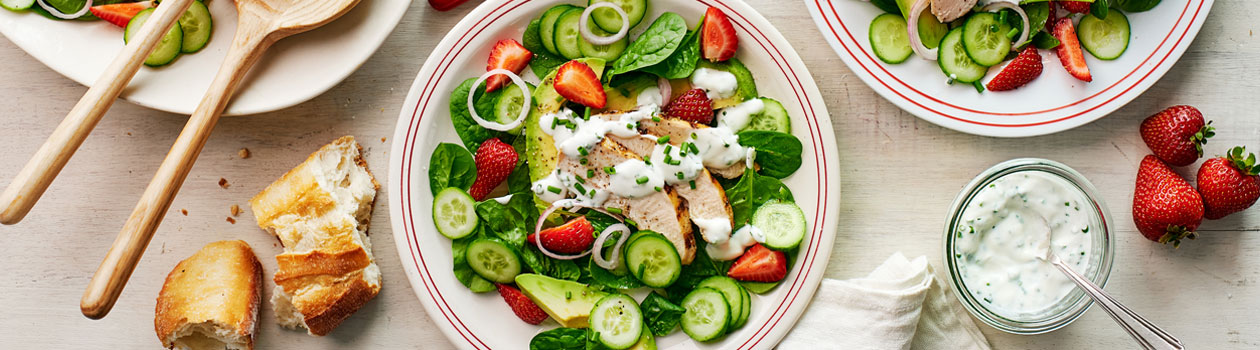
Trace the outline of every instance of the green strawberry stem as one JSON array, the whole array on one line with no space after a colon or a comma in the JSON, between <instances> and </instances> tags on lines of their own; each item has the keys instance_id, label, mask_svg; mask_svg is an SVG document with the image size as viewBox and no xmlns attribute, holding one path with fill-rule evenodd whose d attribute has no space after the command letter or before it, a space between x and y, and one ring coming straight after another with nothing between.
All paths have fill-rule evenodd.
<instances>
[{"instance_id":1,"label":"green strawberry stem","mask_svg":"<svg viewBox=\"0 0 1260 350\"><path fill-rule=\"evenodd\" d=\"M1166 244L1171 242L1174 248L1179 248L1182 239L1188 239L1192 240L1197 238L1198 234L1194 231L1188 231L1185 227L1176 225L1169 225L1165 233L1158 241L1159 243Z\"/></svg>"},{"instance_id":2,"label":"green strawberry stem","mask_svg":"<svg viewBox=\"0 0 1260 350\"><path fill-rule=\"evenodd\" d=\"M1246 175L1258 175L1260 172L1260 167L1256 167L1256 157L1254 153L1249 153L1245 151L1245 146L1239 146L1231 149L1225 157L1233 166ZM1247 155L1244 157L1244 152Z\"/></svg>"},{"instance_id":3,"label":"green strawberry stem","mask_svg":"<svg viewBox=\"0 0 1260 350\"><path fill-rule=\"evenodd\" d=\"M1208 121L1206 125L1203 127L1191 137L1191 141L1194 145L1199 156L1203 156L1203 145L1207 143L1207 139L1215 136L1215 128L1211 125L1212 121Z\"/></svg>"}]
</instances>

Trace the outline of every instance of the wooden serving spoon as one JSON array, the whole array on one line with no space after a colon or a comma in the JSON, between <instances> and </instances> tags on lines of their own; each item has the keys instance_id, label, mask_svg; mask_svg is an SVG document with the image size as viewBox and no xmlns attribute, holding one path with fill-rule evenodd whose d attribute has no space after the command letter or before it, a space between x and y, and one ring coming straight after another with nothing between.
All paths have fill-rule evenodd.
<instances>
[{"instance_id":1,"label":"wooden serving spoon","mask_svg":"<svg viewBox=\"0 0 1260 350\"><path fill-rule=\"evenodd\" d=\"M346 13L357 4L360 0L235 0L238 16L238 26L232 44L220 69L202 100L177 139L93 277L81 300L81 312L90 319L103 318L110 311L138 262L231 97L249 69L273 43L285 37L310 30L328 23Z\"/></svg>"}]
</instances>

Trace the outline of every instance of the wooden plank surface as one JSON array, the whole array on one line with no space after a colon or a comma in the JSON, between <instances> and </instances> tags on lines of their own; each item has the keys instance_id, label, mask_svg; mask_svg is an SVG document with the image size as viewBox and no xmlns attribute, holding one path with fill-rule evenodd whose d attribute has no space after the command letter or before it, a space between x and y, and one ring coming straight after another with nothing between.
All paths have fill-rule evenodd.
<instances>
[{"instance_id":1,"label":"wooden plank surface","mask_svg":"<svg viewBox=\"0 0 1260 350\"><path fill-rule=\"evenodd\" d=\"M749 1L776 25L803 57L827 100L841 153L842 191L841 228L826 276L849 279L867 273L893 252L927 256L940 268L940 233L950 202L964 184L982 169L1009 158L1030 156L1061 160L1093 180L1117 221L1117 258L1107 290L1196 349L1260 349L1260 208L1202 225L1203 237L1175 250L1146 241L1137 233L1129 216L1137 162L1148 152L1136 132L1140 119L1171 104L1192 104L1201 108L1220 130L1206 150L1215 155L1236 144L1260 149L1260 121L1254 104L1260 90L1260 48L1254 35L1260 2L1249 0L1218 0L1198 39L1168 75L1128 106L1099 121L1055 135L1023 139L996 139L957 133L917 119L877 96L848 70L825 43L800 1L759 0ZM384 175L397 112L412 80L433 46L473 5L465 5L447 14L433 11L417 0L379 52L345 82L311 101L285 110L251 117L222 119L112 314L99 322L81 317L77 303L88 280L186 118L121 102L116 104L31 214L20 225L0 227L0 316L0 345L42 349L159 348L152 326L154 301L164 276L176 262L212 240L243 239L255 247L268 277L274 272L278 243L256 227L248 212L227 223L230 205L240 205L320 145L347 134L360 138L372 171ZM385 284L380 295L328 337L316 338L275 327L269 305L262 310L259 349L440 349L452 347L417 302L398 261L388 221L387 193L379 194L371 232ZM6 40L0 40L0 96L6 97L0 119L0 180L6 184L86 89L43 66ZM1125 333L1096 308L1067 328L1047 335L1015 337L981 326L996 349L1120 349L1134 346ZM253 156L241 160L236 152L247 147ZM219 187L221 177L231 186Z\"/></svg>"}]
</instances>

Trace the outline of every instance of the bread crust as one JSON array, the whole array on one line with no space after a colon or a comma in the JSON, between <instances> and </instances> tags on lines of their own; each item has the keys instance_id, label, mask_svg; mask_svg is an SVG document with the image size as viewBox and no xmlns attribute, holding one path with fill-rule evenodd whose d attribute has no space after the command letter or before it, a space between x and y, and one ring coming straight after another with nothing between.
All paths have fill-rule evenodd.
<instances>
[{"instance_id":1,"label":"bread crust","mask_svg":"<svg viewBox=\"0 0 1260 350\"><path fill-rule=\"evenodd\" d=\"M244 338L248 349L253 349L258 310L261 299L262 275L261 265L250 246L245 242L237 240L210 243L188 258L178 263L168 275L156 300L154 325L156 334L166 348L172 348L181 330L193 325L207 323L221 329L228 329L234 334Z\"/></svg>"}]
</instances>

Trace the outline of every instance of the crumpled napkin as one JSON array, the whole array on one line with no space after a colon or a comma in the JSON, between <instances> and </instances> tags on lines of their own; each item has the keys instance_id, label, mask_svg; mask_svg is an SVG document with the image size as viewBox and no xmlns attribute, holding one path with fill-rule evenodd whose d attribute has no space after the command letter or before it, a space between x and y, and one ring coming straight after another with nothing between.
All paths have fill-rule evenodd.
<instances>
[{"instance_id":1,"label":"crumpled napkin","mask_svg":"<svg viewBox=\"0 0 1260 350\"><path fill-rule=\"evenodd\" d=\"M990 350L989 344L967 312L951 293L949 286L938 280L924 255L909 261L902 253L895 253L866 277L847 280L824 279L812 303L792 331L779 345L778 349L861 349L884 350L901 349L918 350L939 349L962 350Z\"/></svg>"}]
</instances>

